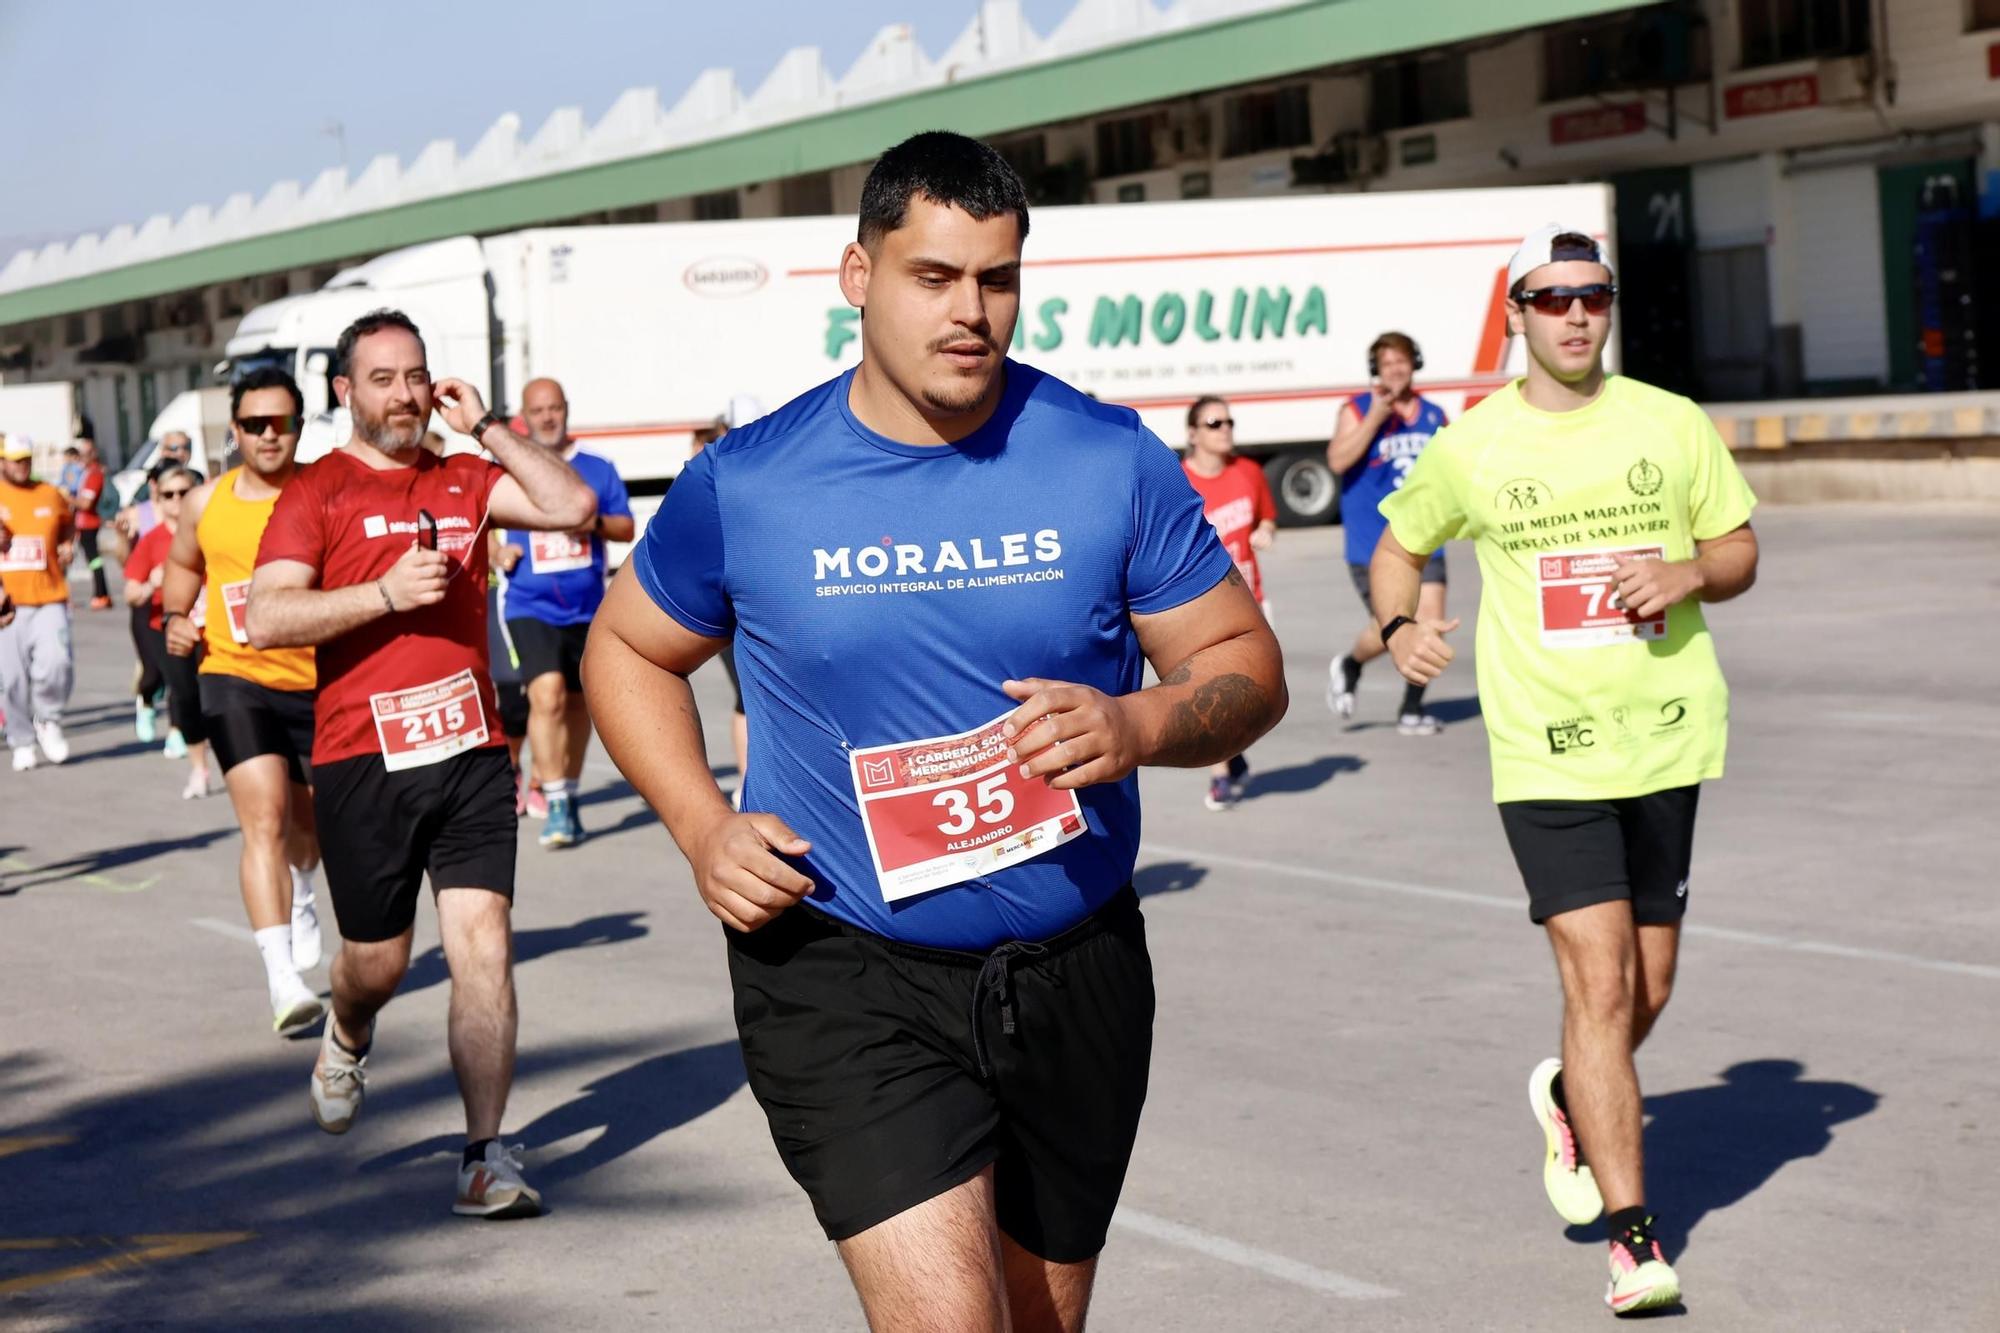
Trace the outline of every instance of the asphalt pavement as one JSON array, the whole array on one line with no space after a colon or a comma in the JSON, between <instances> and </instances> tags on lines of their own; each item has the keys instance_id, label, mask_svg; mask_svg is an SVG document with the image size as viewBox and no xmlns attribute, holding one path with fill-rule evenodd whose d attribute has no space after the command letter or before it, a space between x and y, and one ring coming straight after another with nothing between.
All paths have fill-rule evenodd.
<instances>
[{"instance_id":1,"label":"asphalt pavement","mask_svg":"<svg viewBox=\"0 0 2000 1333\"><path fill-rule=\"evenodd\" d=\"M552 1211L534 1222L476 1224L449 1214L462 1121L443 1041L448 984L428 906L419 917L417 965L381 1023L365 1113L341 1139L315 1130L305 1095L313 1044L275 1039L236 889L237 838L226 798L181 802L184 768L132 736L125 615L80 613L70 764L0 779L0 1326L30 1329L838 1329L862 1326L845 1274L773 1150L736 1050L720 936L668 837L599 752L583 784L584 845L545 853L523 824L516 914L522 1058L507 1123ZM1442 735L1400 737L1388 664L1370 667L1352 725L1325 710L1325 664L1361 625L1334 529L1283 533L1266 571L1292 692L1291 715L1253 753L1247 801L1227 814L1204 811L1202 773L1148 771L1139 872L1161 996L1150 1102L1099 1280L1093 1329L1604 1329L1602 1229L1566 1229L1544 1198L1525 1080L1557 1040L1558 989L1493 813L1470 659L1473 553L1452 549L1452 604L1468 613L1461 660L1432 693ZM1651 1197L1687 1291L1687 1328L1968 1330L2000 1327L1993 1193L2000 1170L2000 902L1993 868L2000 727L2000 509L1932 505L1790 508L1762 514L1763 578L1749 597L1709 612L1734 696L1729 775L1704 793L1679 988L1642 1057ZM696 677L718 771L728 784L727 687L718 665Z\"/></svg>"}]
</instances>

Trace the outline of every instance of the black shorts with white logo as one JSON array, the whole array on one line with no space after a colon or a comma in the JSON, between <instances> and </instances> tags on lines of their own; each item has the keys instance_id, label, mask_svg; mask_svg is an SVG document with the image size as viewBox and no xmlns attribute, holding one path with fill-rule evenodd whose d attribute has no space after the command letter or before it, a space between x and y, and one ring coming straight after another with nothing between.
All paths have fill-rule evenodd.
<instances>
[{"instance_id":1,"label":"black shorts with white logo","mask_svg":"<svg viewBox=\"0 0 2000 1333\"><path fill-rule=\"evenodd\" d=\"M412 926L422 879L428 872L433 890L479 887L513 900L517 842L514 778L506 748L497 745L466 751L433 764L390 773L379 755L365 755L320 765L315 771L314 803L326 884L343 939L359 943L394 939Z\"/></svg>"},{"instance_id":2,"label":"black shorts with white logo","mask_svg":"<svg viewBox=\"0 0 2000 1333\"><path fill-rule=\"evenodd\" d=\"M561 673L568 691L581 692L581 663L589 632L589 624L558 626L530 618L510 618L507 622L508 635L514 646L519 665L519 677L525 687L544 674Z\"/></svg>"},{"instance_id":3,"label":"black shorts with white logo","mask_svg":"<svg viewBox=\"0 0 2000 1333\"><path fill-rule=\"evenodd\" d=\"M220 673L204 673L199 676L199 694L209 742L224 774L242 762L265 755L281 755L295 784L311 782L310 758L313 746L315 690L283 691L247 679Z\"/></svg>"},{"instance_id":4,"label":"black shorts with white logo","mask_svg":"<svg viewBox=\"0 0 2000 1333\"><path fill-rule=\"evenodd\" d=\"M1020 1246L1050 1262L1080 1262L1100 1252L1122 1187L1147 1090L1154 1009L1152 970L1136 894L1128 887L1091 917L1045 942L1004 944L986 955L902 944L837 922L806 905L795 906L755 933L726 931L737 1021L749 1079L786 1166L808 1195L829 1240L854 1236L993 1167L999 1227Z\"/></svg>"},{"instance_id":5,"label":"black shorts with white logo","mask_svg":"<svg viewBox=\"0 0 2000 1333\"><path fill-rule=\"evenodd\" d=\"M1669 924L1680 921L1686 910L1694 830L1700 787L1695 784L1628 798L1605 800L1532 800L1499 803L1501 820L1530 897L1530 918L1539 925L1551 916L1608 901L1629 900L1636 924Z\"/></svg>"}]
</instances>

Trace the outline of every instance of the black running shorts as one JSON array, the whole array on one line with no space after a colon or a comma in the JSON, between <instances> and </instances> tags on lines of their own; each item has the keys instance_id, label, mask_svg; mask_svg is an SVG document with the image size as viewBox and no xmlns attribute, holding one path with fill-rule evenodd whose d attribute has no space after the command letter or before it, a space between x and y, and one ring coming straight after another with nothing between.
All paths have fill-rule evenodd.
<instances>
[{"instance_id":1,"label":"black running shorts","mask_svg":"<svg viewBox=\"0 0 2000 1333\"><path fill-rule=\"evenodd\" d=\"M1152 971L1138 899L1129 886L1086 921L1040 944L1006 944L985 955L900 944L834 921L809 906L795 906L757 932L726 931L736 1016L749 1079L786 1166L806 1192L829 1240L855 1235L994 1167L999 1226L1015 1243L1050 1262L1080 1262L1100 1252L1122 1187L1147 1089L1154 1004Z\"/></svg>"},{"instance_id":2,"label":"black running shorts","mask_svg":"<svg viewBox=\"0 0 2000 1333\"><path fill-rule=\"evenodd\" d=\"M204 672L199 678L200 703L212 749L224 774L242 762L268 754L284 758L293 783L305 784L311 781L310 759L314 735L314 690L284 691L231 675Z\"/></svg>"},{"instance_id":3,"label":"black running shorts","mask_svg":"<svg viewBox=\"0 0 2000 1333\"><path fill-rule=\"evenodd\" d=\"M326 885L343 938L357 943L393 939L412 927L421 880L428 871L433 889L479 888L514 897L517 827L513 773L506 748L495 745L464 752L437 763L398 772L387 772L380 755L366 755L320 765L315 773L314 800Z\"/></svg>"},{"instance_id":4,"label":"black running shorts","mask_svg":"<svg viewBox=\"0 0 2000 1333\"><path fill-rule=\"evenodd\" d=\"M1531 919L1538 924L1557 914L1609 901L1630 900L1636 924L1672 924L1685 914L1699 784L1628 798L1597 801L1548 800L1499 803L1501 820L1529 894Z\"/></svg>"},{"instance_id":5,"label":"black running shorts","mask_svg":"<svg viewBox=\"0 0 2000 1333\"><path fill-rule=\"evenodd\" d=\"M519 665L519 677L525 687L544 674L560 673L571 693L582 691L581 663L589 631L589 624L558 626L529 618L510 618L507 622L508 635L514 646Z\"/></svg>"}]
</instances>

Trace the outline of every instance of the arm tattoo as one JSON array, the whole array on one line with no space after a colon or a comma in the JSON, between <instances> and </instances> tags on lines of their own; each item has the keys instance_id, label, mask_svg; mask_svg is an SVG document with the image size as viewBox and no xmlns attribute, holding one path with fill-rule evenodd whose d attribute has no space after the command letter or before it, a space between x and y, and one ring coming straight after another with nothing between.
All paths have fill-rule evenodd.
<instances>
[{"instance_id":1,"label":"arm tattoo","mask_svg":"<svg viewBox=\"0 0 2000 1333\"><path fill-rule=\"evenodd\" d=\"M1248 676L1236 672L1204 682L1186 698L1176 703L1168 718L1158 751L1149 761L1156 765L1191 766L1212 762L1244 749L1256 735L1271 707L1265 691ZM1185 663L1172 674L1182 675L1188 672Z\"/></svg>"},{"instance_id":2,"label":"arm tattoo","mask_svg":"<svg viewBox=\"0 0 2000 1333\"><path fill-rule=\"evenodd\" d=\"M1165 686L1172 686L1186 684L1192 679L1191 658L1184 661L1165 674L1161 676L1158 683Z\"/></svg>"},{"instance_id":3,"label":"arm tattoo","mask_svg":"<svg viewBox=\"0 0 2000 1333\"><path fill-rule=\"evenodd\" d=\"M1245 586L1246 582L1239 569L1232 564L1223 582L1231 586L1241 587Z\"/></svg>"}]
</instances>

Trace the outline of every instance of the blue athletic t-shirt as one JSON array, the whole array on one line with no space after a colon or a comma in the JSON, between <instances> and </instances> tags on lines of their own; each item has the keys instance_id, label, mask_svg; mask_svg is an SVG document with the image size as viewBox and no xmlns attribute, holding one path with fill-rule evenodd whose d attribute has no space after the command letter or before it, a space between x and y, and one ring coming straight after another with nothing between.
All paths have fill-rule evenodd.
<instances>
[{"instance_id":1,"label":"blue athletic t-shirt","mask_svg":"<svg viewBox=\"0 0 2000 1333\"><path fill-rule=\"evenodd\" d=\"M590 561L587 567L537 573L532 532L508 530L503 539L526 553L507 577L504 596L505 616L511 619L531 619L560 627L590 622L604 597L606 560L605 542L600 535L590 538ZM628 517L632 515L627 490L614 465L601 457L576 448L567 459L596 494L599 517Z\"/></svg>"},{"instance_id":2,"label":"blue athletic t-shirt","mask_svg":"<svg viewBox=\"0 0 2000 1333\"><path fill-rule=\"evenodd\" d=\"M1379 504L1400 487L1412 464L1434 435L1448 423L1443 410L1419 395L1417 417L1409 423L1393 411L1361 456L1343 473L1340 503L1348 563L1358 565L1368 565L1387 525ZM1372 394L1363 393L1351 400L1357 415L1365 419L1372 403Z\"/></svg>"},{"instance_id":3,"label":"blue athletic t-shirt","mask_svg":"<svg viewBox=\"0 0 2000 1333\"><path fill-rule=\"evenodd\" d=\"M840 920L891 939L937 947L983 951L1009 939L1043 940L1086 918L1131 879L1141 830L1136 776L1078 791L1088 831L1031 861L890 905L878 887L851 777L849 749L953 735L985 724L1017 706L1001 689L1003 680L1036 677L1086 684L1113 696L1141 689L1145 663L1130 616L1167 611L1213 589L1233 568L1174 454L1129 409L1102 404L1034 369L1009 360L1002 403L981 429L950 447L905 445L868 430L848 406L852 370L706 448L682 471L629 561L657 606L695 634L734 638L751 742L743 809L775 812L814 846L797 864L815 883L813 905Z\"/></svg>"}]
</instances>

